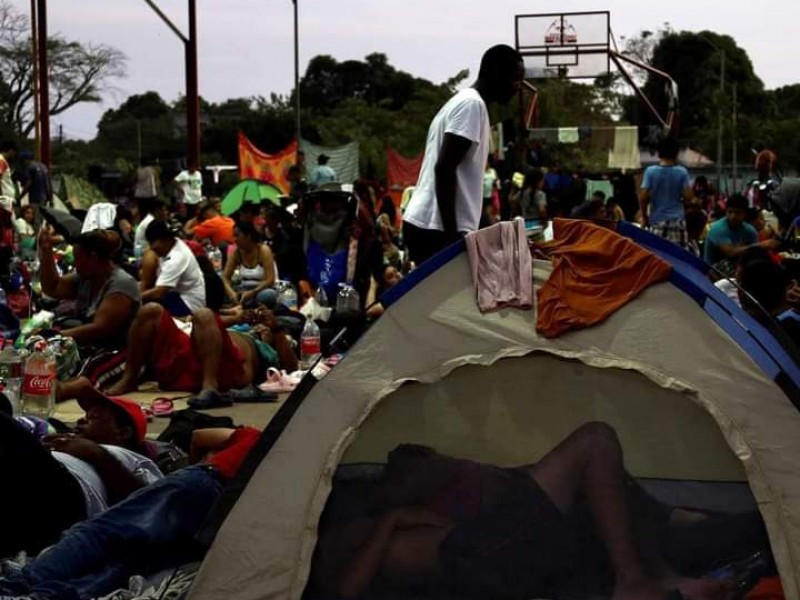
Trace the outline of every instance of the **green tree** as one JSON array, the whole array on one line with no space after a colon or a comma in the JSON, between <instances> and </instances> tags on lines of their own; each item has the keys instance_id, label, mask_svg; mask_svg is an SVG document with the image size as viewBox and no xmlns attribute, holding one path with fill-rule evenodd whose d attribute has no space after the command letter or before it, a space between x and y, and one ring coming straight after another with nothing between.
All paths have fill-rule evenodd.
<instances>
[{"instance_id":1,"label":"green tree","mask_svg":"<svg viewBox=\"0 0 800 600\"><path fill-rule=\"evenodd\" d=\"M85 44L67 39L59 35L53 35L46 41L49 62L50 104L50 115L59 115L79 103L100 102L102 92L112 79L124 76L126 59L119 50L103 44ZM31 52L30 27L28 18L18 12L5 0L0 0L0 101L0 120L21 137L27 137L35 127L33 109L33 68Z\"/></svg>"}]
</instances>

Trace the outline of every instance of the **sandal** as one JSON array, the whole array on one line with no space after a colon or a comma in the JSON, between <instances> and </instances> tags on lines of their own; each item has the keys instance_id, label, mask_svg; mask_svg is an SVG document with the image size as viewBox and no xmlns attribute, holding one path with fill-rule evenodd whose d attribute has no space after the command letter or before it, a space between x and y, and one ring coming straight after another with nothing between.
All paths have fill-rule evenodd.
<instances>
[{"instance_id":1,"label":"sandal","mask_svg":"<svg viewBox=\"0 0 800 600\"><path fill-rule=\"evenodd\" d=\"M267 392L284 393L293 391L300 381L299 378L288 375L285 371L281 371L271 366L267 371L267 376L266 381L262 383L258 386L260 390Z\"/></svg>"},{"instance_id":2,"label":"sandal","mask_svg":"<svg viewBox=\"0 0 800 600\"><path fill-rule=\"evenodd\" d=\"M234 402L239 403L254 402L252 403L265 402L272 402L277 401L278 395L276 392L264 391L253 385L250 385L243 388L229 390L227 394Z\"/></svg>"},{"instance_id":3,"label":"sandal","mask_svg":"<svg viewBox=\"0 0 800 600\"><path fill-rule=\"evenodd\" d=\"M188 399L187 403L190 408L201 410L225 407L229 407L233 404L230 398L222 395L215 390L203 390L198 394Z\"/></svg>"},{"instance_id":4,"label":"sandal","mask_svg":"<svg viewBox=\"0 0 800 600\"><path fill-rule=\"evenodd\" d=\"M149 410L151 415L157 417L166 417L171 416L174 411L174 405L171 399L164 397L160 397L153 400Z\"/></svg>"}]
</instances>

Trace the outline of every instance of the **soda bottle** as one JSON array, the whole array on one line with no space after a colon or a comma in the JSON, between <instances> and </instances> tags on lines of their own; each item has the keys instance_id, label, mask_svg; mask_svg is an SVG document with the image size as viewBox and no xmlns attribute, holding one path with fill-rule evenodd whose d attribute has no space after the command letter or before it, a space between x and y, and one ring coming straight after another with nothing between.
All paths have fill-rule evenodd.
<instances>
[{"instance_id":1,"label":"soda bottle","mask_svg":"<svg viewBox=\"0 0 800 600\"><path fill-rule=\"evenodd\" d=\"M313 319L308 318L302 331L300 340L301 352L301 368L305 370L310 369L316 362L319 358L321 353L321 338L319 328Z\"/></svg>"},{"instance_id":2,"label":"soda bottle","mask_svg":"<svg viewBox=\"0 0 800 600\"><path fill-rule=\"evenodd\" d=\"M0 377L4 382L4 392L12 407L13 414L16 416L19 410L20 394L22 378L22 354L14 348L10 339L0 354Z\"/></svg>"},{"instance_id":3,"label":"soda bottle","mask_svg":"<svg viewBox=\"0 0 800 600\"><path fill-rule=\"evenodd\" d=\"M27 416L34 416L46 419L53 415L55 404L55 388L57 372L55 357L48 351L46 342L41 342L35 346L34 351L28 358L25 365L21 398L21 412Z\"/></svg>"}]
</instances>

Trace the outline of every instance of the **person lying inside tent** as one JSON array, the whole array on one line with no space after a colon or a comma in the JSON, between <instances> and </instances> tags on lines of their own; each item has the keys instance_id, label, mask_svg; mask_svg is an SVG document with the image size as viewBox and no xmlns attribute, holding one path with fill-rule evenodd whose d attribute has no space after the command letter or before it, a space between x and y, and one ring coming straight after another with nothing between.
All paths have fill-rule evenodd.
<instances>
[{"instance_id":1,"label":"person lying inside tent","mask_svg":"<svg viewBox=\"0 0 800 600\"><path fill-rule=\"evenodd\" d=\"M179 470L141 490L106 511L67 530L57 544L19 570L6 570L4 577L0 577L0 594L43 600L84 600L104 596L125 585L129 577L136 574L147 575L197 559L203 554L194 538L220 497L225 483L234 475L259 438L260 432L254 428L198 430L192 438L192 456L206 456L201 463Z\"/></svg>"},{"instance_id":2,"label":"person lying inside tent","mask_svg":"<svg viewBox=\"0 0 800 600\"><path fill-rule=\"evenodd\" d=\"M145 416L138 404L119 398L110 398L96 391L79 397L79 404L86 412L75 433L47 435L47 423L24 418L18 421L0 412L0 475L5 490L0 495L0 514L7 515L0 539L0 559L23 550L29 553L36 553L56 541L61 533L73 524L100 513L138 489L160 479L162 474L154 463L141 454L147 425Z\"/></svg>"},{"instance_id":3,"label":"person lying inside tent","mask_svg":"<svg viewBox=\"0 0 800 600\"><path fill-rule=\"evenodd\" d=\"M229 406L233 399L220 393L241 389L240 397L259 397L253 386L264 380L268 367L275 367L293 371L297 369L297 359L281 325L272 312L263 307L250 310L238 309L222 317L205 308L194 311L190 322L177 322L163 306L154 303L143 306L131 328L126 351L116 358L117 368L124 362L120 379L105 390L111 396L121 395L137 390L141 373L146 373L154 379L162 390L200 392L188 401L191 407L202 409L218 406ZM86 385L86 380L80 378L58 385L57 400L61 401L73 397L76 390Z\"/></svg>"},{"instance_id":4,"label":"person lying inside tent","mask_svg":"<svg viewBox=\"0 0 800 600\"><path fill-rule=\"evenodd\" d=\"M728 582L680 577L658 552L656 524L676 518L668 509L644 494L624 469L622 450L614 429L603 423L589 423L578 428L536 464L506 469L441 455L429 447L402 444L390 453L381 483L374 496L375 506L368 517L323 518L311 575L311 597L359 598L373 591L412 592L420 597L475 598L549 598L593 571L604 576L615 600L683 598L694 600L723 600L730 590ZM750 532L751 538L763 540L763 525L756 514L756 524L727 527L727 531ZM704 514L684 511L683 520L703 518ZM721 537L713 542L721 547L726 543Z\"/></svg>"}]
</instances>

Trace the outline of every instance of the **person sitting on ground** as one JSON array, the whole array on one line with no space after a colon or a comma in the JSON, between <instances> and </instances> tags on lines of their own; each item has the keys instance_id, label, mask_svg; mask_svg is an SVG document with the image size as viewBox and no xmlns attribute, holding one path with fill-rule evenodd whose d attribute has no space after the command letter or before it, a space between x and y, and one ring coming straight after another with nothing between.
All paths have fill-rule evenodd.
<instances>
[{"instance_id":1,"label":"person sitting on ground","mask_svg":"<svg viewBox=\"0 0 800 600\"><path fill-rule=\"evenodd\" d=\"M612 196L605 200L606 212L609 219L615 222L620 222L625 220L624 212L620 206L619 202L616 198Z\"/></svg>"},{"instance_id":2,"label":"person sitting on ground","mask_svg":"<svg viewBox=\"0 0 800 600\"><path fill-rule=\"evenodd\" d=\"M140 294L136 280L113 262L121 247L120 237L115 233L105 230L95 230L81 234L73 240L75 273L63 276L57 273L53 252L53 238L50 230L46 229L39 234L40 276L43 293L57 300L75 300L74 319L66 321L60 333L74 339L79 346L111 348L124 346L128 329L135 317L140 305Z\"/></svg>"},{"instance_id":3,"label":"person sitting on ground","mask_svg":"<svg viewBox=\"0 0 800 600\"><path fill-rule=\"evenodd\" d=\"M735 266L735 259L743 253L749 246L758 245L769 250L777 250L780 244L778 240L767 240L763 242L758 242L758 235L754 227L745 221L748 206L746 197L736 194L728 199L725 217L713 223L710 228L706 237L704 249L704 260L726 276L732 276Z\"/></svg>"},{"instance_id":4,"label":"person sitting on ground","mask_svg":"<svg viewBox=\"0 0 800 600\"><path fill-rule=\"evenodd\" d=\"M738 306L741 306L739 291L741 284L741 277L744 266L751 262L767 262L771 261L770 254L766 249L757 245L748 247L736 260L736 267L733 277L722 278L714 282L714 285Z\"/></svg>"},{"instance_id":5,"label":"person sitting on ground","mask_svg":"<svg viewBox=\"0 0 800 600\"><path fill-rule=\"evenodd\" d=\"M789 301L789 292L793 284L786 270L771 260L753 260L742 265L739 275L740 287L739 295L742 308L757 320L769 329L773 325L770 318L774 319L779 324L780 328L796 346L800 349L800 314L791 305Z\"/></svg>"},{"instance_id":6,"label":"person sitting on ground","mask_svg":"<svg viewBox=\"0 0 800 600\"><path fill-rule=\"evenodd\" d=\"M36 211L35 206L29 204L22 207L19 212L19 216L15 221L15 226L21 251L24 257L35 253L36 239Z\"/></svg>"},{"instance_id":7,"label":"person sitting on ground","mask_svg":"<svg viewBox=\"0 0 800 600\"><path fill-rule=\"evenodd\" d=\"M138 199L139 213L142 217L137 227L134 239L134 247L142 256L149 248L149 243L146 238L146 231L149 224L156 220L167 222L169 217L169 213L165 202L156 196L151 198L142 198Z\"/></svg>"},{"instance_id":8,"label":"person sitting on ground","mask_svg":"<svg viewBox=\"0 0 800 600\"><path fill-rule=\"evenodd\" d=\"M748 209L747 212L746 220L756 231L758 235L758 241L763 242L767 240L773 239L778 237L778 233L774 230L772 226L767 223L765 218L763 209L754 207Z\"/></svg>"},{"instance_id":9,"label":"person sitting on ground","mask_svg":"<svg viewBox=\"0 0 800 600\"><path fill-rule=\"evenodd\" d=\"M520 199L520 208L522 218L526 220L539 220L545 223L548 217L547 210L547 198L543 190L545 181L544 175L540 169L530 169L525 178Z\"/></svg>"},{"instance_id":10,"label":"person sitting on ground","mask_svg":"<svg viewBox=\"0 0 800 600\"><path fill-rule=\"evenodd\" d=\"M192 232L193 238L201 242L207 240L215 247L222 248L229 244L234 243L234 234L233 236L234 221L229 217L221 215L215 203L209 202L201 206L198 212L197 221Z\"/></svg>"},{"instance_id":11,"label":"person sitting on ground","mask_svg":"<svg viewBox=\"0 0 800 600\"><path fill-rule=\"evenodd\" d=\"M125 586L132 575L151 575L161 570L195 561L203 555L195 537L221 497L226 482L233 477L260 437L260 431L250 427L237 429L215 429L194 431L192 442L192 454L196 456L207 453L202 463L181 469L133 494L123 502L95 517L68 529L57 544L18 571L7 571L0 579L0 594L20 594L40 599L71 598L85 599L106 596L115 590Z\"/></svg>"},{"instance_id":12,"label":"person sitting on ground","mask_svg":"<svg viewBox=\"0 0 800 600\"><path fill-rule=\"evenodd\" d=\"M218 315L206 308L196 310L192 315L190 331L186 324L180 327L167 310L157 304L149 304L142 307L130 330L121 378L105 391L110 395L116 396L136 391L141 373L146 372L156 380L161 390L198 392L189 405L196 408L230 405L231 401L222 397L221 392L232 390L248 389L264 380L268 367L275 367L291 371L297 370L297 358L279 322L269 310L262 308L246 311L240 308L225 316ZM85 385L80 379L60 385L58 389L58 401L67 399L74 393L75 387ZM249 332L226 327L249 325Z\"/></svg>"},{"instance_id":13,"label":"person sitting on ground","mask_svg":"<svg viewBox=\"0 0 800 600\"><path fill-rule=\"evenodd\" d=\"M570 214L570 218L576 219L599 220L603 220L608 218L607 212L604 200L597 198L592 198L594 199L582 203L575 207Z\"/></svg>"},{"instance_id":14,"label":"person sitting on ground","mask_svg":"<svg viewBox=\"0 0 800 600\"><path fill-rule=\"evenodd\" d=\"M253 224L249 222L238 222L234 228L234 238L236 246L226 264L223 276L226 294L233 304L240 304L247 308L251 308L259 304L272 308L277 304L278 295L274 287L276 279L276 269L271 249L263 243ZM239 283L234 287L233 274L239 269Z\"/></svg>"},{"instance_id":15,"label":"person sitting on ground","mask_svg":"<svg viewBox=\"0 0 800 600\"><path fill-rule=\"evenodd\" d=\"M0 494L0 512L9 516L0 535L0 558L23 550L33 555L56 541L61 533L71 525L104 511L111 505L124 499L132 492L161 478L161 474L154 463L141 454L147 426L145 416L138 404L119 398L111 398L91 389L85 391L78 400L86 415L79 421L75 433L50 435L40 440L25 424L0 413L0 472L8 493Z\"/></svg>"},{"instance_id":16,"label":"person sitting on ground","mask_svg":"<svg viewBox=\"0 0 800 600\"><path fill-rule=\"evenodd\" d=\"M192 251L183 240L177 239L164 221L154 220L148 227L145 234L150 247L159 259L156 279L152 287L145 287L150 282L143 282L142 303L158 302L164 305L173 316L180 317L188 316L206 305L206 287L202 271Z\"/></svg>"},{"instance_id":17,"label":"person sitting on ground","mask_svg":"<svg viewBox=\"0 0 800 600\"><path fill-rule=\"evenodd\" d=\"M588 423L578 428L537 463L515 468L502 468L450 457L424 446L400 445L390 455L369 517L340 520L321 518L319 538L311 570L312 592L320 592L323 597L360 598L381 585L396 591L413 590L419 597L498 598L513 599L559 597L553 592L596 569L612 587L615 600L665 600L673 590L689 600L716 600L726 597L730 584L710 579L691 579L678 576L657 550L654 528L674 519L672 512L645 495L624 469L622 449L614 429L603 423ZM763 528L754 527L753 542L765 539Z\"/></svg>"}]
</instances>

